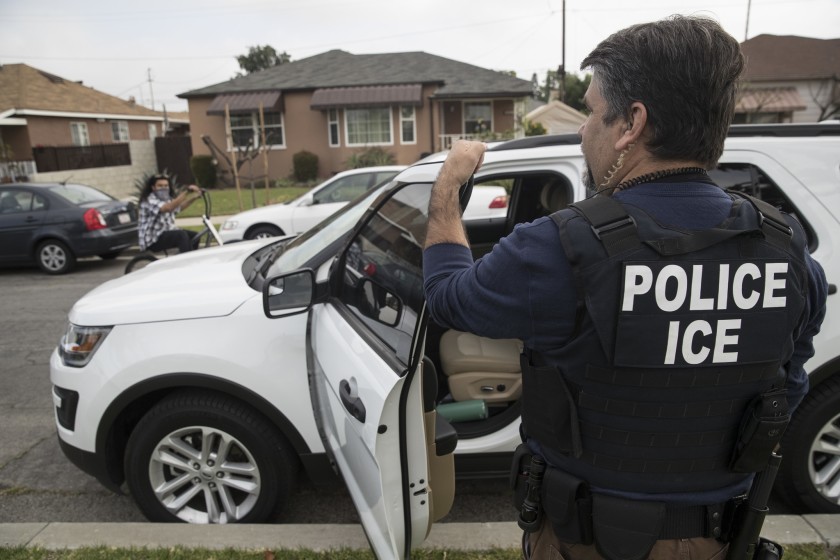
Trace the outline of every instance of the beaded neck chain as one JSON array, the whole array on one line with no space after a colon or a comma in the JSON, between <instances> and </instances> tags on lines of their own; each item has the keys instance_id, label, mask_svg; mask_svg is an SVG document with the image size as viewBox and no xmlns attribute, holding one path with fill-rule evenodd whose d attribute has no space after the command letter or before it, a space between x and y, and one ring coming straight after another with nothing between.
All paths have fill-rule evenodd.
<instances>
[{"instance_id":1,"label":"beaded neck chain","mask_svg":"<svg viewBox=\"0 0 840 560\"><path fill-rule=\"evenodd\" d=\"M661 170L642 175L620 183L615 188L615 190L624 190L640 184L655 181L662 178L675 175L690 174L696 174L707 175L707 171L700 167L684 167L678 168Z\"/></svg>"}]
</instances>

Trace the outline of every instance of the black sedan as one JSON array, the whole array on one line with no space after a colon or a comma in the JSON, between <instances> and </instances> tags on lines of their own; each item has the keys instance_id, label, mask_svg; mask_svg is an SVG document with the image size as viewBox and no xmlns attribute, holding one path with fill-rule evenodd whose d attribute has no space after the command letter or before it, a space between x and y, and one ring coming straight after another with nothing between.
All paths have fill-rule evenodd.
<instances>
[{"instance_id":1,"label":"black sedan","mask_svg":"<svg viewBox=\"0 0 840 560\"><path fill-rule=\"evenodd\" d=\"M71 270L79 257L98 256L104 259L116 258L121 251L137 243L137 209L135 204L121 201L93 187L77 184L47 183L0 184L0 263L9 264L35 263L47 274L62 274Z\"/></svg>"}]
</instances>

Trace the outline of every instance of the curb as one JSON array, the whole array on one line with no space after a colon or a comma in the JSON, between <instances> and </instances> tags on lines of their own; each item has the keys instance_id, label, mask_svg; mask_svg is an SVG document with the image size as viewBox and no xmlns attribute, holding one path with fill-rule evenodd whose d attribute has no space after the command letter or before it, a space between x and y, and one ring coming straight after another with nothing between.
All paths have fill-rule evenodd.
<instances>
[{"instance_id":1,"label":"curb","mask_svg":"<svg viewBox=\"0 0 840 560\"><path fill-rule=\"evenodd\" d=\"M105 546L119 548L165 548L178 547L220 549L270 550L307 548L319 552L342 548L369 550L369 543L360 525L352 524L200 525L157 523L12 523L0 524L0 547L37 547L50 550L74 549L84 547ZM490 523L439 523L434 525L421 549L482 550L497 548L519 548L522 533L515 522L494 522ZM761 535L782 544L821 544L830 547L840 545L840 515L815 514L802 516L788 515L767 516Z\"/></svg>"}]
</instances>

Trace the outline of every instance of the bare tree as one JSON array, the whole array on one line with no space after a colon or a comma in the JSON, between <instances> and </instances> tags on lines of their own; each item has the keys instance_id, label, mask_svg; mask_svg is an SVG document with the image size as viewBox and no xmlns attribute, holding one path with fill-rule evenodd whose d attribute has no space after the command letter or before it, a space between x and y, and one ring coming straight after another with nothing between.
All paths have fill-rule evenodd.
<instances>
[{"instance_id":1,"label":"bare tree","mask_svg":"<svg viewBox=\"0 0 840 560\"><path fill-rule=\"evenodd\" d=\"M820 81L816 87L809 85L809 93L811 98L820 110L819 121L834 117L840 116L840 80L837 76L833 76L829 79L824 81Z\"/></svg>"}]
</instances>

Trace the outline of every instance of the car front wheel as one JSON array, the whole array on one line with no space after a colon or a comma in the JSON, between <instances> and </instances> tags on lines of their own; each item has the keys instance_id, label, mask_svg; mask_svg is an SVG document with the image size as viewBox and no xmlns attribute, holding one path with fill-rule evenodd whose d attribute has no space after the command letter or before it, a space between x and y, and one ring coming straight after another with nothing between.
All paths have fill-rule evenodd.
<instances>
[{"instance_id":1,"label":"car front wheel","mask_svg":"<svg viewBox=\"0 0 840 560\"><path fill-rule=\"evenodd\" d=\"M40 268L45 272L49 274L63 274L69 272L75 266L76 260L75 256L66 244L57 240L46 240L39 244L36 250L36 260Z\"/></svg>"},{"instance_id":2,"label":"car front wheel","mask_svg":"<svg viewBox=\"0 0 840 560\"><path fill-rule=\"evenodd\" d=\"M791 505L803 513L840 513L840 379L835 376L813 388L798 407L782 441L781 452L783 456L776 486L778 493Z\"/></svg>"},{"instance_id":3,"label":"car front wheel","mask_svg":"<svg viewBox=\"0 0 840 560\"><path fill-rule=\"evenodd\" d=\"M159 522L220 523L256 523L268 521L286 502L296 482L297 459L290 447L282 437L266 420L240 401L210 392L173 394L154 406L139 422L129 439L126 452L126 479L130 490L139 507L149 520Z\"/></svg>"},{"instance_id":4,"label":"car front wheel","mask_svg":"<svg viewBox=\"0 0 840 560\"><path fill-rule=\"evenodd\" d=\"M281 236L283 233L280 229L274 226L266 225L262 225L256 227L247 233L246 239L250 240Z\"/></svg>"}]
</instances>

